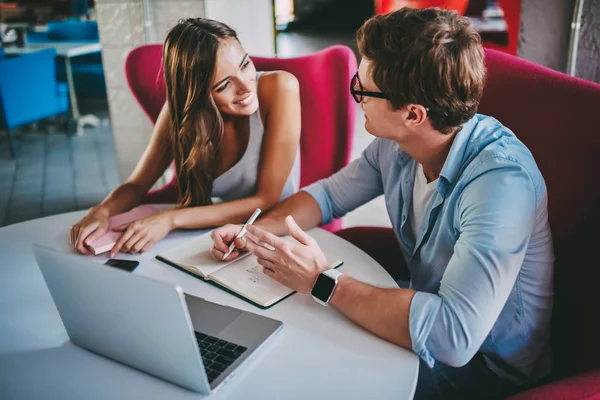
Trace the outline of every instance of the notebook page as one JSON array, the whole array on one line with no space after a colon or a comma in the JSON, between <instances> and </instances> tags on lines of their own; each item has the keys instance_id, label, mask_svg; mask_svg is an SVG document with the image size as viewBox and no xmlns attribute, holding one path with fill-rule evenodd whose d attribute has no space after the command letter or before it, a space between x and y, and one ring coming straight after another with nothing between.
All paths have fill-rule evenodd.
<instances>
[{"instance_id":1,"label":"notebook page","mask_svg":"<svg viewBox=\"0 0 600 400\"><path fill-rule=\"evenodd\" d=\"M266 307L294 291L270 278L261 271L263 267L258 264L255 255L247 258L220 270L212 274L211 279L217 282L231 290L247 298L256 303Z\"/></svg>"},{"instance_id":2,"label":"notebook page","mask_svg":"<svg viewBox=\"0 0 600 400\"><path fill-rule=\"evenodd\" d=\"M225 266L241 259L239 258L226 264L222 261L214 260L210 254L210 250L213 244L209 234L205 234L194 238L180 245L169 249L159 255L171 262L176 264L189 271L205 277ZM241 258L245 257L248 254L243 254Z\"/></svg>"}]
</instances>

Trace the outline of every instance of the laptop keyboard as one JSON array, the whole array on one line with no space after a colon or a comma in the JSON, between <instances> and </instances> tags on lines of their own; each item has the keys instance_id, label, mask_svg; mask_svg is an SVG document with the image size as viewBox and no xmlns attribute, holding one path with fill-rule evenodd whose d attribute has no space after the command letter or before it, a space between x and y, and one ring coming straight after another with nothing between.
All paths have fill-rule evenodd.
<instances>
[{"instance_id":1,"label":"laptop keyboard","mask_svg":"<svg viewBox=\"0 0 600 400\"><path fill-rule=\"evenodd\" d=\"M196 331L195 334L201 353L202 358L207 375L209 383L211 383L246 351L246 347L240 346L230 342Z\"/></svg>"}]
</instances>

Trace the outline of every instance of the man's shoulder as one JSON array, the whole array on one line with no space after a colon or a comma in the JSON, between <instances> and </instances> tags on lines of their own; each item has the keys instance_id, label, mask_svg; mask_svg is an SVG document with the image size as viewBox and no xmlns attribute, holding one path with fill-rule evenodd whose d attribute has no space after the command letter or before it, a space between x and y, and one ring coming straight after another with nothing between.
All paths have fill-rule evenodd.
<instances>
[{"instance_id":1,"label":"man's shoulder","mask_svg":"<svg viewBox=\"0 0 600 400\"><path fill-rule=\"evenodd\" d=\"M543 178L532 154L525 144L519 140L511 130L493 117L477 114L477 122L469 139L465 169L465 178L472 179L482 175L491 170L504 169L510 170L515 168L520 169L527 173L536 187L540 189L539 185L543 183Z\"/></svg>"},{"instance_id":2,"label":"man's shoulder","mask_svg":"<svg viewBox=\"0 0 600 400\"><path fill-rule=\"evenodd\" d=\"M471 154L472 163L482 163L489 159L495 159L501 162L522 164L526 168L537 168L532 154L526 146L511 130L493 117L477 114L477 123L470 137L468 149Z\"/></svg>"}]
</instances>

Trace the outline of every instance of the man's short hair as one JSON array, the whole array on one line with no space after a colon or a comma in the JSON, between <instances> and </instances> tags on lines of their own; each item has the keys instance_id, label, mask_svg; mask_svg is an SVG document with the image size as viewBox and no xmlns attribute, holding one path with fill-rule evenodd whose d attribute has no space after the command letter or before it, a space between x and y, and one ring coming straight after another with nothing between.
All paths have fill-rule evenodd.
<instances>
[{"instance_id":1,"label":"man's short hair","mask_svg":"<svg viewBox=\"0 0 600 400\"><path fill-rule=\"evenodd\" d=\"M437 8L417 9L403 8L388 14L375 16L366 21L357 33L357 40L360 53L372 62L369 73L377 86L387 95L394 109L399 109L409 104L419 104L430 109L428 115L434 129L448 134L454 128L460 126L475 115L483 90L486 75L483 50L480 37L468 18L459 16L456 12Z\"/></svg>"}]
</instances>

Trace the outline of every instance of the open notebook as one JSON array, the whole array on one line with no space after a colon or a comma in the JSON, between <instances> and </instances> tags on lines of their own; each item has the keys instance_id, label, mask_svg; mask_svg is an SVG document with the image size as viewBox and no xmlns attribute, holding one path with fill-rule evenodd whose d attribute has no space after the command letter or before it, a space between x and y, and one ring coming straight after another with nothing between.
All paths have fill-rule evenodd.
<instances>
[{"instance_id":1,"label":"open notebook","mask_svg":"<svg viewBox=\"0 0 600 400\"><path fill-rule=\"evenodd\" d=\"M157 259L215 285L230 292L260 308L267 308L273 305L295 292L264 274L254 255L247 253L230 262L215 261L211 258L210 252L212 241L209 234L204 234L166 251L156 256ZM338 261L332 267L339 267L343 262ZM288 240L294 240L291 236Z\"/></svg>"}]
</instances>

